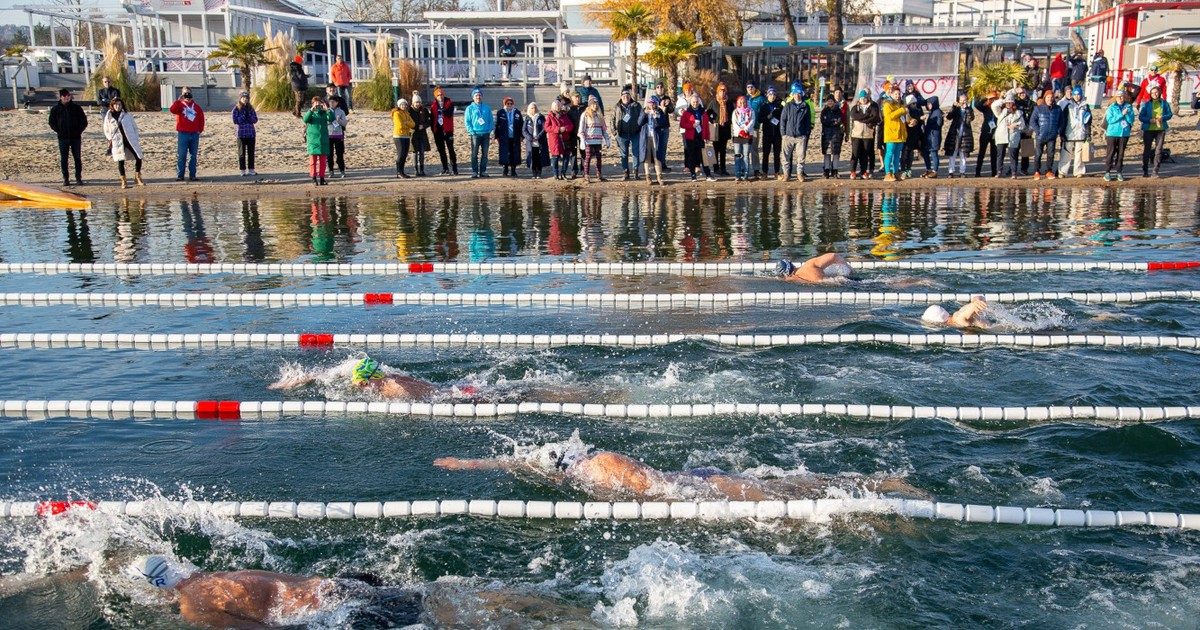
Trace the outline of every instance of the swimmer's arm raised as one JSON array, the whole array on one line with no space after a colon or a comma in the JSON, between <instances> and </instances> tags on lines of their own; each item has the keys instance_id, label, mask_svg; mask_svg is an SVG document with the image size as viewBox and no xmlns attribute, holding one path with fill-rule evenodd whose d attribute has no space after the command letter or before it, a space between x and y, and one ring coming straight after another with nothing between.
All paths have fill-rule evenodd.
<instances>
[{"instance_id":1,"label":"swimmer's arm raised","mask_svg":"<svg viewBox=\"0 0 1200 630\"><path fill-rule=\"evenodd\" d=\"M446 470L499 470L512 471L521 465L517 462L499 459L468 459L453 457L444 457L433 460L433 465Z\"/></svg>"}]
</instances>

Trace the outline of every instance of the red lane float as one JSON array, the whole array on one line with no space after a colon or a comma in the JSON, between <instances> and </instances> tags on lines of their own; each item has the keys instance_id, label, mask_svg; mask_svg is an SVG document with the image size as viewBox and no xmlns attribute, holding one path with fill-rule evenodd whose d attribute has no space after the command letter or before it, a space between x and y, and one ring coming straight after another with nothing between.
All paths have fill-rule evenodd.
<instances>
[{"instance_id":1,"label":"red lane float","mask_svg":"<svg viewBox=\"0 0 1200 630\"><path fill-rule=\"evenodd\" d=\"M334 344L334 335L326 333L306 333L300 335L298 341L299 347L306 348L321 348L332 347Z\"/></svg>"},{"instance_id":2,"label":"red lane float","mask_svg":"<svg viewBox=\"0 0 1200 630\"><path fill-rule=\"evenodd\" d=\"M37 516L43 517L63 514L72 509L79 509L96 510L98 506L96 502L81 500L72 500L70 501L44 501L37 504L36 509Z\"/></svg>"},{"instance_id":3,"label":"red lane float","mask_svg":"<svg viewBox=\"0 0 1200 630\"><path fill-rule=\"evenodd\" d=\"M1200 261L1153 261L1147 263L1147 271L1182 270L1200 268Z\"/></svg>"},{"instance_id":4,"label":"red lane float","mask_svg":"<svg viewBox=\"0 0 1200 630\"><path fill-rule=\"evenodd\" d=\"M363 295L363 303L367 305L389 305L393 304L393 293L367 293Z\"/></svg>"},{"instance_id":5,"label":"red lane float","mask_svg":"<svg viewBox=\"0 0 1200 630\"><path fill-rule=\"evenodd\" d=\"M240 401L221 401L207 400L205 401L197 401L194 406L194 414L196 419L205 420L241 420Z\"/></svg>"},{"instance_id":6,"label":"red lane float","mask_svg":"<svg viewBox=\"0 0 1200 630\"><path fill-rule=\"evenodd\" d=\"M434 272L434 263L410 263L408 268L410 273L414 274L419 273L430 273Z\"/></svg>"}]
</instances>

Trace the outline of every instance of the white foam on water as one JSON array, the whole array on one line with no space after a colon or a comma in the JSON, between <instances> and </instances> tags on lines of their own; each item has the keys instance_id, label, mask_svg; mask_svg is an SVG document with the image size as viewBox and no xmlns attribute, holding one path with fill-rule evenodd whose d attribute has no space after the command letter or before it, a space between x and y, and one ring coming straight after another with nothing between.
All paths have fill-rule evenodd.
<instances>
[{"instance_id":1,"label":"white foam on water","mask_svg":"<svg viewBox=\"0 0 1200 630\"><path fill-rule=\"evenodd\" d=\"M602 600L592 609L592 619L602 625L620 627L669 625L716 627L736 626L749 608L756 611L755 617L767 623L794 624L799 612L813 626L832 626L843 618L839 611L833 610L826 604L835 593L854 590L867 582L876 572L868 566L843 564L825 554L810 560L798 557L778 558L727 537L713 539L715 549L697 550L673 541L659 540L633 548L625 558L609 564L600 577L598 593Z\"/></svg>"},{"instance_id":2,"label":"white foam on water","mask_svg":"<svg viewBox=\"0 0 1200 630\"><path fill-rule=\"evenodd\" d=\"M1067 329L1071 326L1073 319L1066 311L1057 305L1049 302L1027 302L1014 304L989 303L984 315L985 319L992 323L990 329L1017 332L1032 332Z\"/></svg>"}]
</instances>

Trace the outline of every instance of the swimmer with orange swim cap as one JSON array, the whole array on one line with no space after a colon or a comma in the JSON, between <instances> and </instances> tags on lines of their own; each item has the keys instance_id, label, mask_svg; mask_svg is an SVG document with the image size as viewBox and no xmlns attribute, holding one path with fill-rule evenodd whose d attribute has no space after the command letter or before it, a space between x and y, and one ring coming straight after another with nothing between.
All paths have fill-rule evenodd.
<instances>
[{"instance_id":1,"label":"swimmer with orange swim cap","mask_svg":"<svg viewBox=\"0 0 1200 630\"><path fill-rule=\"evenodd\" d=\"M827 253L809 259L798 266L786 259L780 261L776 268L776 275L787 280L814 283L836 279L852 279L853 269L846 259L837 253Z\"/></svg>"},{"instance_id":2,"label":"swimmer with orange swim cap","mask_svg":"<svg viewBox=\"0 0 1200 630\"><path fill-rule=\"evenodd\" d=\"M603 450L595 451L573 437L571 441L538 447L521 456L483 459L437 458L432 464L446 470L502 470L518 473L532 473L556 480L570 481L597 495L648 500L667 500L680 498L680 492L718 499L754 501L824 496L828 487L838 486L850 491L857 489L873 492L898 494L910 497L927 498L928 494L895 477L876 475L796 475L775 479L766 479L724 472L711 466L678 472L660 471L623 454Z\"/></svg>"},{"instance_id":3,"label":"swimmer with orange swim cap","mask_svg":"<svg viewBox=\"0 0 1200 630\"><path fill-rule=\"evenodd\" d=\"M969 303L960 308L952 315L940 305L932 305L928 307L922 316L922 321L927 324L936 325L944 325L957 328L988 328L991 324L987 319L985 315L988 305L980 296L974 296Z\"/></svg>"}]
</instances>

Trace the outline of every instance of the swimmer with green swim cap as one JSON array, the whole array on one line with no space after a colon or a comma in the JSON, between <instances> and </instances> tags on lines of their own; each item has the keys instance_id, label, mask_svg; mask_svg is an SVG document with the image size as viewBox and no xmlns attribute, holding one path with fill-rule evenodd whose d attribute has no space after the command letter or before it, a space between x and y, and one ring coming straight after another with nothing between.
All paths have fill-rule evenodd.
<instances>
[{"instance_id":1,"label":"swimmer with green swim cap","mask_svg":"<svg viewBox=\"0 0 1200 630\"><path fill-rule=\"evenodd\" d=\"M384 375L380 367L379 363L370 357L366 357L361 360L355 365L352 375L352 382L357 385L363 385L373 380L382 380Z\"/></svg>"},{"instance_id":2,"label":"swimmer with green swim cap","mask_svg":"<svg viewBox=\"0 0 1200 630\"><path fill-rule=\"evenodd\" d=\"M390 370L376 360L370 357L359 359L351 359L325 371L296 373L286 375L268 387L274 390L291 390L319 381L330 383L343 382L348 375L351 386L361 389L369 389L376 395L387 400L411 400L415 401L432 399L440 389L432 383Z\"/></svg>"}]
</instances>

